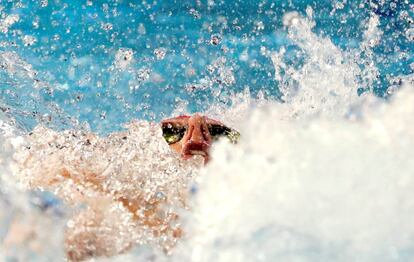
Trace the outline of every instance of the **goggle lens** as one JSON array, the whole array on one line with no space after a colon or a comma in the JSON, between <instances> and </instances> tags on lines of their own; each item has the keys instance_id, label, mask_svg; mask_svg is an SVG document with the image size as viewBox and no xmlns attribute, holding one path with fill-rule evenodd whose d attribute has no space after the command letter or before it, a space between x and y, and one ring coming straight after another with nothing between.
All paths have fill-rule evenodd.
<instances>
[{"instance_id":1,"label":"goggle lens","mask_svg":"<svg viewBox=\"0 0 414 262\"><path fill-rule=\"evenodd\" d=\"M165 139L168 144L172 144L177 142L181 140L183 137L186 131L186 127L174 126L171 124L164 124L162 127L162 131L164 139Z\"/></svg>"},{"instance_id":2,"label":"goggle lens","mask_svg":"<svg viewBox=\"0 0 414 262\"><path fill-rule=\"evenodd\" d=\"M219 139L221 137L225 136L229 139L231 143L237 143L240 136L240 133L235 130L223 125L209 125L208 127L211 137L215 140Z\"/></svg>"},{"instance_id":3,"label":"goggle lens","mask_svg":"<svg viewBox=\"0 0 414 262\"><path fill-rule=\"evenodd\" d=\"M184 136L188 126L180 126L174 125L170 123L162 124L162 132L164 138L168 144L173 144L180 141ZM216 140L223 136L225 136L229 139L231 143L237 143L240 136L239 132L226 126L222 125L212 124L213 125L208 125L208 129L211 136L214 140Z\"/></svg>"}]
</instances>

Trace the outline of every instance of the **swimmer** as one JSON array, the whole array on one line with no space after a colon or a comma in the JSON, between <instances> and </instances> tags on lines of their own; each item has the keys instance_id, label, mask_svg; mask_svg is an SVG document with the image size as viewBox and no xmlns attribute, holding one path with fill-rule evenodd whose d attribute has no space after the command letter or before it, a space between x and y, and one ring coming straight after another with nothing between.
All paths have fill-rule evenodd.
<instances>
[{"instance_id":1,"label":"swimmer","mask_svg":"<svg viewBox=\"0 0 414 262\"><path fill-rule=\"evenodd\" d=\"M195 156L203 156L205 165L210 159L210 150L215 141L221 137L227 137L231 143L236 143L240 135L237 131L226 126L221 122L199 114L188 116L180 116L163 120L159 125L146 122L134 122L128 125L127 130L113 133L106 137L100 137L94 134L74 130L58 132L42 127L37 127L27 137L27 143L16 156L19 168L16 172L30 189L44 189L54 193L66 203L73 207L84 206L74 213L65 230L64 243L67 258L71 261L79 261L96 257L107 257L126 252L137 244L153 243L168 253L183 234L177 210L188 209L187 202L190 191L189 186L197 175L197 170L202 163L198 161L186 161ZM170 146L170 151L165 145L165 141Z\"/></svg>"},{"instance_id":2,"label":"swimmer","mask_svg":"<svg viewBox=\"0 0 414 262\"><path fill-rule=\"evenodd\" d=\"M236 143L240 135L237 131L226 126L222 123L216 120L195 113L193 116L188 116L184 115L172 118L166 119L161 122L163 136L166 141L173 150L181 155L183 159L188 159L195 155L200 155L204 157L206 163L209 161L210 157L209 153L212 142L223 136L227 137L232 143Z\"/></svg>"}]
</instances>

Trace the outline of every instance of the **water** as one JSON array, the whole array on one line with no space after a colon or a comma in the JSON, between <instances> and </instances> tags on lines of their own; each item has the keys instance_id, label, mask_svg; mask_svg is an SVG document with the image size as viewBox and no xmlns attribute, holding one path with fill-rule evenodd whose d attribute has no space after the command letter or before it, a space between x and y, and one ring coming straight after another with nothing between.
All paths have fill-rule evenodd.
<instances>
[{"instance_id":1,"label":"water","mask_svg":"<svg viewBox=\"0 0 414 262\"><path fill-rule=\"evenodd\" d=\"M12 114L30 130L43 115L57 112L57 118L70 117L76 121L88 123L92 130L103 133L119 129L121 124L133 118L159 120L171 114L178 104L187 103L189 112L205 111L213 105L231 103L227 98L248 88L253 97L262 94L272 100L280 98L279 82L274 77L274 70L269 53L285 48L291 64L300 66L305 54L288 39L282 17L286 12L297 12L305 17L309 13L315 23L314 32L328 37L336 47L348 51L359 47L365 36L366 27L371 17L378 16L378 40L373 39L365 46L371 46L370 50L359 50L358 66L363 69L377 67L376 79L368 83L360 79L360 90L370 90L383 97L388 87L399 82L395 77L411 73L413 43L409 33L412 26L412 3L408 1L247 1L230 2L222 1L185 1L164 3L155 1L150 1L139 4L129 1L99 1L65 1L2 1L2 27L0 39L3 61L10 59L20 61L2 74L2 102L20 110ZM62 119L55 127L74 125L68 119ZM123 51L127 53L126 61L122 55ZM374 33L368 32L371 37L376 38ZM13 68L21 68L17 73Z\"/></svg>"},{"instance_id":2,"label":"water","mask_svg":"<svg viewBox=\"0 0 414 262\"><path fill-rule=\"evenodd\" d=\"M144 2L116 1L99 2L91 1L1 1L0 6L1 119L2 141L2 205L34 219L26 222L5 213L0 216L5 229L20 221L34 232L45 227L43 220L55 220L56 230L51 234L29 233L29 240L9 241L6 230L0 232L2 241L0 252L3 257L36 260L62 255L62 230L74 221L80 223L91 216L88 208L76 218L77 200L97 208L107 231L97 231L112 255L123 250L131 243L140 243L132 251L109 260L244 261L351 261L412 261L413 245L411 175L414 169L410 157L413 140L414 58L413 54L414 4L410 1L217 1ZM53 169L59 167L88 170L101 175L107 186L132 197L143 188L149 198L166 196L167 202L160 212L165 216L169 211L178 213L180 218L166 224L183 229L184 235L181 240L159 237L147 228L135 224L123 207L101 199L93 188L86 186L75 192L71 184L49 185L45 188L61 196L63 200L50 193L26 192L26 186L45 185L54 179ZM163 145L159 129L144 121L158 121L166 116L197 111L205 112L239 129L243 137L237 146L220 143L213 148L213 161L203 169L197 161L183 162ZM124 124L134 119L145 120L124 130L134 139L127 143L113 134L114 143L83 133L89 130L103 135L122 129ZM53 131L37 128L31 138L27 135L38 123L55 130L74 129L80 132L77 138L61 137ZM52 156L53 161L42 161L52 151L49 142L67 146L65 150ZM50 243L51 248L45 251L36 249L36 243ZM93 151L79 145L87 140L97 146ZM87 164L79 166L79 157L85 157ZM165 185L173 185L178 191L166 190ZM29 162L22 162L28 155L32 157ZM134 186L144 182L140 190Z\"/></svg>"}]
</instances>

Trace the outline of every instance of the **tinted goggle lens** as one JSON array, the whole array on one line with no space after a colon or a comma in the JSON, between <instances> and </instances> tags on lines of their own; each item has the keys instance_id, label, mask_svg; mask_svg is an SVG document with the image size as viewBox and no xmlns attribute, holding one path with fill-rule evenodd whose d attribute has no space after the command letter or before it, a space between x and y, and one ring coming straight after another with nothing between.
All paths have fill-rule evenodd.
<instances>
[{"instance_id":1,"label":"tinted goggle lens","mask_svg":"<svg viewBox=\"0 0 414 262\"><path fill-rule=\"evenodd\" d=\"M167 123L162 125L162 132L164 138L168 144L172 144L180 141L184 137L187 127L185 126L179 126ZM237 143L240 136L239 132L223 125L216 125L208 125L208 129L211 136L214 140L216 140L223 136L225 136L229 139L231 143Z\"/></svg>"},{"instance_id":2,"label":"tinted goggle lens","mask_svg":"<svg viewBox=\"0 0 414 262\"><path fill-rule=\"evenodd\" d=\"M186 130L186 128L181 126L176 126L169 124L163 124L162 129L162 133L164 138L168 144L172 144L177 142L181 140L185 134Z\"/></svg>"}]
</instances>

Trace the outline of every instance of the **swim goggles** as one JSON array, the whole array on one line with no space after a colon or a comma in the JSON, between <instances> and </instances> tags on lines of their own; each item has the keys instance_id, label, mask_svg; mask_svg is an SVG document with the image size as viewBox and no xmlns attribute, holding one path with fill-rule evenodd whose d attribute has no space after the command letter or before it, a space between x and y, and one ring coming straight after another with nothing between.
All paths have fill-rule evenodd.
<instances>
[{"instance_id":1,"label":"swim goggles","mask_svg":"<svg viewBox=\"0 0 414 262\"><path fill-rule=\"evenodd\" d=\"M187 125L176 124L168 122L162 124L162 133L164 138L168 144L173 144L179 142L184 136L188 128ZM207 124L208 130L212 139L217 141L221 137L227 137L231 143L236 144L240 137L240 133L233 129L221 124Z\"/></svg>"}]
</instances>

